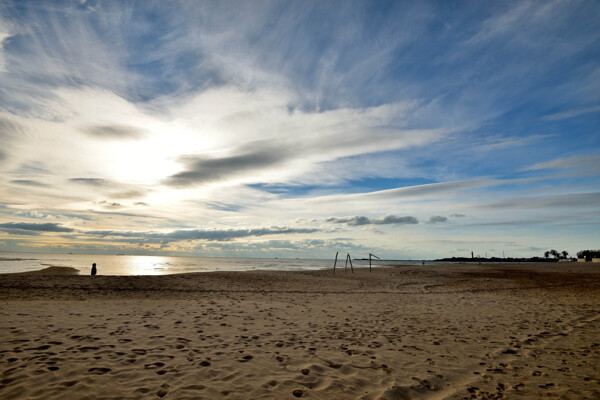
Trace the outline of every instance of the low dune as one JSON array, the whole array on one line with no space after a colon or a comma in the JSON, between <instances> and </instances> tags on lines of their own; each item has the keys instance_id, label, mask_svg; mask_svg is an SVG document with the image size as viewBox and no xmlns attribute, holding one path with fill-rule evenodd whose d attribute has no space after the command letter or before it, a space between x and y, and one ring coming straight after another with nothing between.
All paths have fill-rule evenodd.
<instances>
[{"instance_id":1,"label":"low dune","mask_svg":"<svg viewBox=\"0 0 600 400\"><path fill-rule=\"evenodd\" d=\"M563 263L527 265L471 265L405 266L357 270L354 274L337 271L283 272L223 272L158 276L0 275L0 399L144 399L159 398L188 399L383 399L600 398L600 269L587 264Z\"/></svg>"},{"instance_id":2,"label":"low dune","mask_svg":"<svg viewBox=\"0 0 600 400\"><path fill-rule=\"evenodd\" d=\"M79 275L79 270L75 268L71 267L59 266L50 265L40 270L31 271L11 274L12 275ZM41 265L47 265L46 263Z\"/></svg>"}]
</instances>

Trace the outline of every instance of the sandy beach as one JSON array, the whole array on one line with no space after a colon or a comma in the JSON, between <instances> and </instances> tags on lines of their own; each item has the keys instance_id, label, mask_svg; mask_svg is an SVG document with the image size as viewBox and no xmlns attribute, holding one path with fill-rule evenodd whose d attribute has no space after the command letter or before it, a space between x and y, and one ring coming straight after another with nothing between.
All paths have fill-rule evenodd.
<instances>
[{"instance_id":1,"label":"sandy beach","mask_svg":"<svg viewBox=\"0 0 600 400\"><path fill-rule=\"evenodd\" d=\"M600 398L600 267L591 264L557 263L518 265L477 265L397 266L370 270L358 268L354 274L336 271L284 272L223 272L157 276L87 276L60 274L60 268L36 274L0 275L0 399L8 399L366 399L534 399L545 398L580 399Z\"/></svg>"}]
</instances>

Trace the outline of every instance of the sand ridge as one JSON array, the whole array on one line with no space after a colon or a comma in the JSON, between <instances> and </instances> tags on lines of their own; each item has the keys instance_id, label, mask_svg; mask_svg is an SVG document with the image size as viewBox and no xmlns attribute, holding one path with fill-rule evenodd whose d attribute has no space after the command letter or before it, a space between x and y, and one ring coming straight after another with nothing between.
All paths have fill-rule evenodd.
<instances>
[{"instance_id":1,"label":"sand ridge","mask_svg":"<svg viewBox=\"0 0 600 400\"><path fill-rule=\"evenodd\" d=\"M358 270L354 275L328 271L219 273L137 277L22 275L0 276L0 369L0 398L62 399L66 398L281 399L287 398L338 399L535 398L600 398L600 364L597 348L600 344L600 272L588 266L550 264L531 266L487 266L457 265Z\"/></svg>"}]
</instances>

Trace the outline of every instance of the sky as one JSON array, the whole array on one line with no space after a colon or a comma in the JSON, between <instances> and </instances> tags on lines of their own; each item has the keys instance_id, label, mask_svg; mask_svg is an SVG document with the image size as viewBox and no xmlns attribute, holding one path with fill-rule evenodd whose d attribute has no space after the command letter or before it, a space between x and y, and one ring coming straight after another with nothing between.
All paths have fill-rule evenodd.
<instances>
[{"instance_id":1,"label":"sky","mask_svg":"<svg viewBox=\"0 0 600 400\"><path fill-rule=\"evenodd\" d=\"M191 1L64 1L4 0L0 5L0 251L260 257L334 258L336 252L360 258L372 253L386 259L427 259L476 255L517 257L541 256L549 248L571 253L600 247L600 2L594 1Z\"/></svg>"}]
</instances>

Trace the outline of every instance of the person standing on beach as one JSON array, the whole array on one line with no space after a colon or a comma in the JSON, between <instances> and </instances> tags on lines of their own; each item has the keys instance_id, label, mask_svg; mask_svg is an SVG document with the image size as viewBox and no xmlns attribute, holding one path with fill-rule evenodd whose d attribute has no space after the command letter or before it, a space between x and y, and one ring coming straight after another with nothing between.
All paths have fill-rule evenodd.
<instances>
[{"instance_id":1,"label":"person standing on beach","mask_svg":"<svg viewBox=\"0 0 600 400\"><path fill-rule=\"evenodd\" d=\"M91 271L91 275L94 276L96 275L97 271L96 267L96 263L93 263L92 266Z\"/></svg>"}]
</instances>

